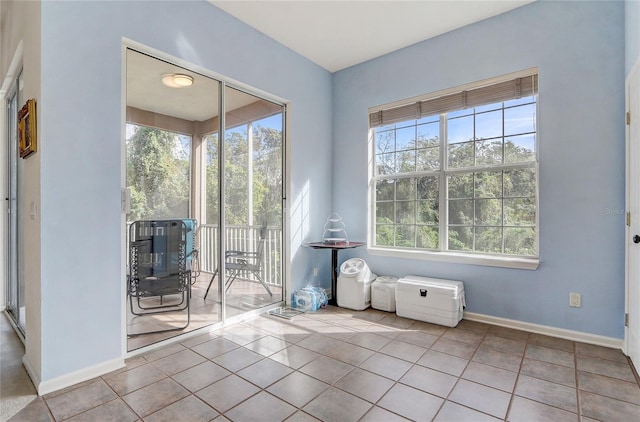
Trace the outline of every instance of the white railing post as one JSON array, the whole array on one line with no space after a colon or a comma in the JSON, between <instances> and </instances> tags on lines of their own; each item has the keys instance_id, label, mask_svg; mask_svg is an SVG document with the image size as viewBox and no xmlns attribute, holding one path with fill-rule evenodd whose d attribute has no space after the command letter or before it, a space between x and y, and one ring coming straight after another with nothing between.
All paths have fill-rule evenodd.
<instances>
[{"instance_id":1,"label":"white railing post","mask_svg":"<svg viewBox=\"0 0 640 422\"><path fill-rule=\"evenodd\" d=\"M282 237L282 230L279 228L267 228L263 254L263 278L266 283L277 286L281 286L281 264L283 244ZM201 227L199 236L200 248L200 259L201 271L211 273L215 271L218 266L216 241L219 228L215 225L203 224ZM261 228L241 226L227 226L225 236L227 247L231 250L256 250L259 237L257 232ZM242 278L253 279L252 274L242 274Z\"/></svg>"}]
</instances>

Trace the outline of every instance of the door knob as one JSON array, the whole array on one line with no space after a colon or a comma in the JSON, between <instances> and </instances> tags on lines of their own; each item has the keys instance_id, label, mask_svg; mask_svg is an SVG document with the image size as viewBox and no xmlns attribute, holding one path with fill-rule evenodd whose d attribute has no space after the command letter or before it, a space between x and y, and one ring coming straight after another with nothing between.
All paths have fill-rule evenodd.
<instances>
[{"instance_id":1,"label":"door knob","mask_svg":"<svg viewBox=\"0 0 640 422\"><path fill-rule=\"evenodd\" d=\"M640 243L640 235L637 235L637 234L633 236L633 242L637 244Z\"/></svg>"}]
</instances>

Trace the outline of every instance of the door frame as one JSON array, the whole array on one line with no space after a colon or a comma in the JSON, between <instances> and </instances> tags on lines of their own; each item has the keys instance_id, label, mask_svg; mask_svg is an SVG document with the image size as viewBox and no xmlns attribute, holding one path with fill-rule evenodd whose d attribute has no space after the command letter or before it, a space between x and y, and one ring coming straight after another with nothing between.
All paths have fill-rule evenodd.
<instances>
[{"instance_id":1,"label":"door frame","mask_svg":"<svg viewBox=\"0 0 640 422\"><path fill-rule=\"evenodd\" d=\"M290 112L291 102L285 99L262 90L227 77L149 46L123 37L121 49L121 159L121 235L121 279L126 280L128 261L127 228L126 216L129 211L130 201L127 185L126 172L127 159L126 154L127 50L131 49L168 62L219 81L220 85L219 106L220 110L224 110L224 96L226 87L237 89L261 99L281 105L284 120L283 133L282 170L283 174L282 221L283 226L282 231L283 248L282 265L283 276L281 305L286 304L291 281L290 254L290 220L288 199L290 192L290 164L288 158L290 154ZM209 331L211 327L207 326L134 350L128 352L127 321L127 302L128 298L125 283L121 291L121 336L123 340L121 345L122 355L128 358L171 343L182 341L186 338L198 335ZM225 298L223 294L222 309L222 320L217 324L222 326L234 323L253 316L270 308L270 306L259 310L249 311L244 314L228 318L225 314ZM224 238L220 238L220 259L221 265L220 269L224 274ZM224 128L224 115L220 120ZM218 188L223 189L225 184L221 184ZM224 137L220 136L218 141L222 141ZM221 212L221 220L225 214ZM221 153L220 158L224 158Z\"/></svg>"},{"instance_id":2,"label":"door frame","mask_svg":"<svg viewBox=\"0 0 640 422\"><path fill-rule=\"evenodd\" d=\"M640 291L640 253L639 246L634 245L632 239L634 235L640 233L640 198L636 197L640 191L638 176L640 172L640 129L637 129L640 124L640 92L635 92L636 100L635 109L631 105L632 101L631 88L632 83L640 89L640 57L634 65L625 82L625 106L626 116L625 141L626 169L625 176L626 186L625 193L626 199L625 246L625 335L623 345L623 352L630 357L636 367L640 367L640 329L639 325L640 315L640 294L636 294ZM633 133L634 139L630 139ZM636 129L632 132L632 127Z\"/></svg>"},{"instance_id":3,"label":"door frame","mask_svg":"<svg viewBox=\"0 0 640 422\"><path fill-rule=\"evenodd\" d=\"M17 156L17 148L15 152L16 156L12 158L9 143L11 141L16 149L17 139L10 140L10 124L9 113L10 109L8 102L14 95L16 100L15 118L20 108L23 72L23 44L21 40L17 46L4 78L0 87L0 97L3 102L0 120L0 128L2 132L3 146L0 150L4 152L4 158L0 165L1 177L6 199L4 203L4 216L0 226L2 241L0 248L3 252L4 259L0 263L4 280L0 284L0 311L6 311L10 296L11 283L16 283L17 307L17 313L10 316L9 321L20 338L24 343L27 327L20 322L26 320L26 305L21 312L20 307L20 302L25 303L20 294L21 284L25 282L21 275L24 269L20 259L20 240L22 228L19 217L15 222L15 242L11 242L12 228L9 199L9 195L15 195L15 206L13 210L15 215L19 216L21 211L19 170L20 160ZM18 182L13 193L10 188L12 173L15 171ZM17 160L15 168L8 162L14 158ZM15 269L15 279L9 273Z\"/></svg>"}]
</instances>

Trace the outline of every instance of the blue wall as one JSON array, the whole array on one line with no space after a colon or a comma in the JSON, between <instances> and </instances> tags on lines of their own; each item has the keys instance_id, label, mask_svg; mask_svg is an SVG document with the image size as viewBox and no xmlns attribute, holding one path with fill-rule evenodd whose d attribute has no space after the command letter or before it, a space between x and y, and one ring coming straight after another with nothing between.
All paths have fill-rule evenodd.
<instances>
[{"instance_id":1,"label":"blue wall","mask_svg":"<svg viewBox=\"0 0 640 422\"><path fill-rule=\"evenodd\" d=\"M629 75L630 72L633 66L640 57L640 1L636 0L625 0L625 75Z\"/></svg>"},{"instance_id":2,"label":"blue wall","mask_svg":"<svg viewBox=\"0 0 640 422\"><path fill-rule=\"evenodd\" d=\"M41 158L42 344L42 382L77 370L120 358L122 354L123 281L122 226L120 213L122 102L122 37L128 38L290 101L291 179L291 201L298 201L306 191L304 206L297 207L295 243L312 240L307 237L322 231L325 216L330 212L331 144L331 74L204 1L185 1L69 2L42 2L42 89L38 112L41 119L39 154ZM312 259L311 250L292 247L293 280L302 280Z\"/></svg>"},{"instance_id":3,"label":"blue wall","mask_svg":"<svg viewBox=\"0 0 640 422\"><path fill-rule=\"evenodd\" d=\"M319 266L324 284L328 281L328 253L300 247L302 242L320 238L326 217L334 210L344 216L351 239L366 238L367 186L367 107L535 66L540 66L540 267L535 272L367 256L363 249L358 249L376 273L400 275L414 273L465 280L470 311L619 338L623 336L624 282L623 216L604 212L624 209L624 143L623 108L624 2L538 2L332 75L204 1L42 2L42 89L39 101L41 177L42 333L42 382L122 357L122 226L120 217L122 70L122 36L142 43L290 101L291 178L290 187L292 289L307 283L311 267ZM583 293L583 308L567 307L570 290Z\"/></svg>"},{"instance_id":4,"label":"blue wall","mask_svg":"<svg viewBox=\"0 0 640 422\"><path fill-rule=\"evenodd\" d=\"M536 66L539 70L540 244L540 264L538 270L519 270L373 256L360 249L353 253L364 257L374 272L399 276L417 274L464 280L468 311L617 338L623 338L624 292L624 199L625 138L623 120L624 102L624 2L532 2L532 4L336 73L333 86L334 189L333 196L334 210L342 214L352 239L366 239L367 229L367 111L370 107ZM569 292L581 292L582 308L568 307Z\"/></svg>"}]
</instances>

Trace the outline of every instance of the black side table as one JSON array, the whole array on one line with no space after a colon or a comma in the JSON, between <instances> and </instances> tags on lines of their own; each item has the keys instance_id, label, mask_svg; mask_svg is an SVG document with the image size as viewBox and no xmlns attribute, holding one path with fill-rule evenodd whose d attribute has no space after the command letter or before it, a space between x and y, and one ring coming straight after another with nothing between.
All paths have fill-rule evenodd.
<instances>
[{"instance_id":1,"label":"black side table","mask_svg":"<svg viewBox=\"0 0 640 422\"><path fill-rule=\"evenodd\" d=\"M315 242L305 243L304 246L310 247L316 249L331 249L331 265L332 269L331 278L331 299L328 304L337 306L337 289L338 267L338 252L341 250L354 248L366 245L366 242L355 242L347 241L345 242L328 243L322 242Z\"/></svg>"}]
</instances>

